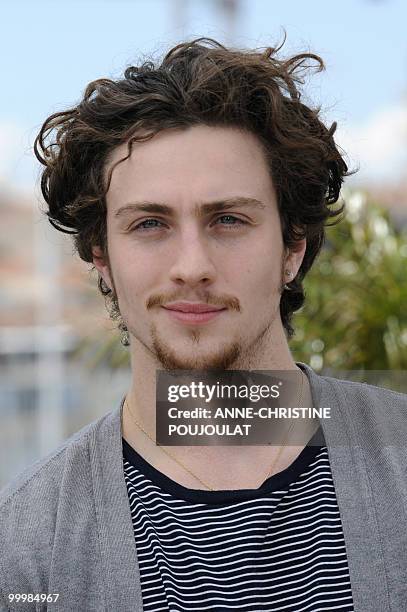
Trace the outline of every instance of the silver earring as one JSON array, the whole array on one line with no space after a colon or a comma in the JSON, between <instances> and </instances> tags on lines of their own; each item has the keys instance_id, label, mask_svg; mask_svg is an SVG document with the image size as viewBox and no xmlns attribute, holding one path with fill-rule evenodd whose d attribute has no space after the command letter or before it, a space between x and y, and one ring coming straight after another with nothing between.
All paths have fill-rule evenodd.
<instances>
[{"instance_id":1,"label":"silver earring","mask_svg":"<svg viewBox=\"0 0 407 612\"><path fill-rule=\"evenodd\" d=\"M121 321L118 327L119 327L120 335L120 341L123 346L126 347L130 346L130 339L128 330L126 326L123 321Z\"/></svg>"},{"instance_id":2,"label":"silver earring","mask_svg":"<svg viewBox=\"0 0 407 612\"><path fill-rule=\"evenodd\" d=\"M130 346L129 335L127 331L125 331L121 333L120 341L123 346L126 347Z\"/></svg>"},{"instance_id":3,"label":"silver earring","mask_svg":"<svg viewBox=\"0 0 407 612\"><path fill-rule=\"evenodd\" d=\"M290 270L285 270L286 277L287 276L291 278L293 276L293 272ZM287 283L284 284L284 289L287 290L292 290L292 288L287 285ZM292 278L291 280L293 280ZM290 280L289 282L291 282Z\"/></svg>"}]
</instances>

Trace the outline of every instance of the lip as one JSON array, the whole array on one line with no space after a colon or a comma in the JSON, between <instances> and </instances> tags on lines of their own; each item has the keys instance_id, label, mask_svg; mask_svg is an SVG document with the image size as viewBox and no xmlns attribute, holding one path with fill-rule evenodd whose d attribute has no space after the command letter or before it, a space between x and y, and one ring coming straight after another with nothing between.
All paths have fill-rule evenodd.
<instances>
[{"instance_id":1,"label":"lip","mask_svg":"<svg viewBox=\"0 0 407 612\"><path fill-rule=\"evenodd\" d=\"M181 312L186 313L198 313L196 314L204 313L220 311L225 309L224 307L220 307L204 303L190 302L175 302L167 304L163 307L168 310Z\"/></svg>"},{"instance_id":2,"label":"lip","mask_svg":"<svg viewBox=\"0 0 407 612\"><path fill-rule=\"evenodd\" d=\"M164 307L164 308L172 318L185 324L203 324L208 322L218 317L227 310L226 308L209 311L199 312L183 312L185 311L171 309Z\"/></svg>"}]
</instances>

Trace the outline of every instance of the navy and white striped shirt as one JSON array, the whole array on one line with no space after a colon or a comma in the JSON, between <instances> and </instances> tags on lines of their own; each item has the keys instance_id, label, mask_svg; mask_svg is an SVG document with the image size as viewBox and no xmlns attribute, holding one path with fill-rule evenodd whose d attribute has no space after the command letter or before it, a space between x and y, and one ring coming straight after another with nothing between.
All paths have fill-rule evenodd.
<instances>
[{"instance_id":1,"label":"navy and white striped shirt","mask_svg":"<svg viewBox=\"0 0 407 612\"><path fill-rule=\"evenodd\" d=\"M307 446L287 469L270 477L257 489L229 491L205 491L189 489L175 482L151 466L123 438L124 468L138 555L144 611L198 611L276 611L297 612L337 611L348 612L354 609L343 533L326 446Z\"/></svg>"}]
</instances>

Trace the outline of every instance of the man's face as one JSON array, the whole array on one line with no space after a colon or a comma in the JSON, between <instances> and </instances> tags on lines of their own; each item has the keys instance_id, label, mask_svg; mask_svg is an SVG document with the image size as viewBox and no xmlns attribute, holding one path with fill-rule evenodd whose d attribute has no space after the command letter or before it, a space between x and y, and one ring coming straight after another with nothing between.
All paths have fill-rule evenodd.
<instances>
[{"instance_id":1,"label":"man's face","mask_svg":"<svg viewBox=\"0 0 407 612\"><path fill-rule=\"evenodd\" d=\"M102 260L100 249L94 249L95 264L109 286L116 292L122 317L129 331L133 356L143 353L153 358L158 367L170 369L247 369L258 351L281 329L279 306L284 266L296 274L302 255L291 254L284 265L285 254L275 194L263 151L257 138L250 133L233 128L195 126L184 130L164 130L145 143L134 143L130 158L115 167L107 197L107 227L109 262ZM206 321L180 320L164 305L178 301L206 303L225 309ZM106 169L127 155L127 145L122 145L114 151ZM218 208L195 213L203 205L218 203ZM169 211L147 209L153 204L165 205Z\"/></svg>"}]
</instances>

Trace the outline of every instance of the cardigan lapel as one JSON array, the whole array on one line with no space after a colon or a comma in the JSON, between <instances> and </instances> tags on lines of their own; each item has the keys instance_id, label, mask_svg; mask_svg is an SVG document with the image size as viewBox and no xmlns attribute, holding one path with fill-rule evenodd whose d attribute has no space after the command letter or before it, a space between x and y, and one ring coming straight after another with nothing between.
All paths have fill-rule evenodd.
<instances>
[{"instance_id":1,"label":"cardigan lapel","mask_svg":"<svg viewBox=\"0 0 407 612\"><path fill-rule=\"evenodd\" d=\"M355 612L390 612L384 559L381 548L379 530L376 520L376 510L375 500L372 495L364 453L368 447L356 438L346 407L346 399L341 393L341 381L318 375L307 364L297 363L304 371L309 379L314 407L331 407L331 418L320 421L326 442L345 541Z\"/></svg>"},{"instance_id":2,"label":"cardigan lapel","mask_svg":"<svg viewBox=\"0 0 407 612\"><path fill-rule=\"evenodd\" d=\"M92 433L89 444L96 515L102 559L105 570L104 582L106 587L106 612L117 610L124 612L142 612L143 608L139 568L133 527L127 489L124 477L122 443L121 417L123 401L119 408L105 416Z\"/></svg>"}]
</instances>

